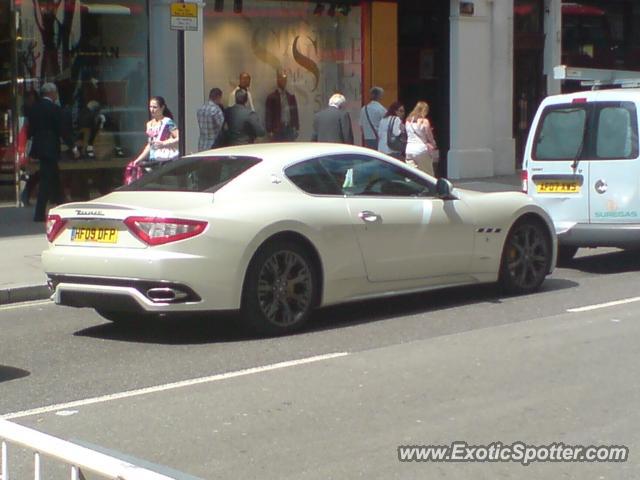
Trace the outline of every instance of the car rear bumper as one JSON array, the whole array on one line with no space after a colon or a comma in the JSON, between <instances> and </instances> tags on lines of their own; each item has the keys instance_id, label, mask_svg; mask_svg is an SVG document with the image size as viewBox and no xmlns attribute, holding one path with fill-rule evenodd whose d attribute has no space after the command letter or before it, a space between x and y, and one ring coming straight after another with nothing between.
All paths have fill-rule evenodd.
<instances>
[{"instance_id":1,"label":"car rear bumper","mask_svg":"<svg viewBox=\"0 0 640 480\"><path fill-rule=\"evenodd\" d=\"M163 312L189 309L203 301L199 295L188 286L176 283L120 278L87 277L60 275L49 275L49 286L54 291L53 298L56 304L74 307L86 307L127 312Z\"/></svg>"},{"instance_id":2,"label":"car rear bumper","mask_svg":"<svg viewBox=\"0 0 640 480\"><path fill-rule=\"evenodd\" d=\"M578 223L565 231L558 234L558 241L559 245L581 247L596 247L600 246L625 248L640 247L640 224L590 224Z\"/></svg>"},{"instance_id":3,"label":"car rear bumper","mask_svg":"<svg viewBox=\"0 0 640 480\"><path fill-rule=\"evenodd\" d=\"M230 255L226 258L210 257L159 249L139 250L94 248L57 247L43 252L42 262L54 293L53 298L58 304L79 307L104 308L116 311L135 311L158 312L234 310L239 308L240 286L237 281L237 264Z\"/></svg>"}]
</instances>

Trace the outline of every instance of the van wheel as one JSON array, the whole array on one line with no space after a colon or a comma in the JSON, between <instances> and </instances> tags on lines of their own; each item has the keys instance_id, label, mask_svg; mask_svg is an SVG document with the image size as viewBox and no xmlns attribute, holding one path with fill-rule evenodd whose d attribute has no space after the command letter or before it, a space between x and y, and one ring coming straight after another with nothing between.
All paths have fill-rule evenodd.
<instances>
[{"instance_id":1,"label":"van wheel","mask_svg":"<svg viewBox=\"0 0 640 480\"><path fill-rule=\"evenodd\" d=\"M549 271L552 255L551 244L547 230L539 221L524 219L516 223L508 234L503 251L499 279L499 283L503 290L510 294L524 294L532 292L539 288Z\"/></svg>"},{"instance_id":2,"label":"van wheel","mask_svg":"<svg viewBox=\"0 0 640 480\"><path fill-rule=\"evenodd\" d=\"M558 246L557 261L558 264L565 264L571 261L577 253L578 247L572 246L560 245Z\"/></svg>"},{"instance_id":3,"label":"van wheel","mask_svg":"<svg viewBox=\"0 0 640 480\"><path fill-rule=\"evenodd\" d=\"M315 265L306 249L293 241L268 243L258 251L250 264L246 276L241 309L243 320L252 331L262 335L282 335L300 329L306 322L316 301L318 293L317 274Z\"/></svg>"}]
</instances>

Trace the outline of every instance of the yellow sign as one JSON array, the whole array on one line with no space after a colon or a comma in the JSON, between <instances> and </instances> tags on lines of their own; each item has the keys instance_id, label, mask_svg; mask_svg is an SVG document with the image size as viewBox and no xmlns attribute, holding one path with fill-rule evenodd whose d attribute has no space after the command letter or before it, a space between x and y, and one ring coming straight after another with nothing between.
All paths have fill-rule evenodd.
<instances>
[{"instance_id":1,"label":"yellow sign","mask_svg":"<svg viewBox=\"0 0 640 480\"><path fill-rule=\"evenodd\" d=\"M170 3L170 10L171 15L170 28L173 30L186 30L195 31L198 27L198 6L194 3Z\"/></svg>"},{"instance_id":2,"label":"yellow sign","mask_svg":"<svg viewBox=\"0 0 640 480\"><path fill-rule=\"evenodd\" d=\"M193 3L173 3L170 5L171 11L171 16L184 17L193 17L197 18L197 4Z\"/></svg>"}]
</instances>

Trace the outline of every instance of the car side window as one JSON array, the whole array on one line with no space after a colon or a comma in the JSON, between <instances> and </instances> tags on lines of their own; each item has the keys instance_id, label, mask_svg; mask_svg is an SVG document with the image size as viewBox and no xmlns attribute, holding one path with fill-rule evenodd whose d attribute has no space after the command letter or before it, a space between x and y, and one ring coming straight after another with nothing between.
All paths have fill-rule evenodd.
<instances>
[{"instance_id":1,"label":"car side window","mask_svg":"<svg viewBox=\"0 0 640 480\"><path fill-rule=\"evenodd\" d=\"M312 159L306 161L300 162L285 169L285 174L297 187L310 194L315 195L342 195L341 189L335 181L333 177L330 176L326 170L322 168L317 159Z\"/></svg>"},{"instance_id":2,"label":"car side window","mask_svg":"<svg viewBox=\"0 0 640 480\"><path fill-rule=\"evenodd\" d=\"M356 154L347 154L343 155L333 155L320 158L319 163L329 174L342 189L343 194L351 196L416 197L435 196L435 185L413 173L409 168L404 168L371 156Z\"/></svg>"}]
</instances>

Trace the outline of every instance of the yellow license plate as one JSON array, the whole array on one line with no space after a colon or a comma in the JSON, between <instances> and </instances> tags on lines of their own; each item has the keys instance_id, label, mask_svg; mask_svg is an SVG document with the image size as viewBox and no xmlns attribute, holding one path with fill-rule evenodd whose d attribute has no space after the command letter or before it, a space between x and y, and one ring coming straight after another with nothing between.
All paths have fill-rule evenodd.
<instances>
[{"instance_id":1,"label":"yellow license plate","mask_svg":"<svg viewBox=\"0 0 640 480\"><path fill-rule=\"evenodd\" d=\"M574 182L542 182L536 185L537 191L539 193L577 193L580 191L580 187L578 183Z\"/></svg>"},{"instance_id":2,"label":"yellow license plate","mask_svg":"<svg viewBox=\"0 0 640 480\"><path fill-rule=\"evenodd\" d=\"M71 242L86 242L109 243L117 243L118 231L116 228L108 227L74 227L71 232Z\"/></svg>"}]
</instances>

